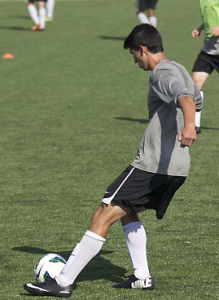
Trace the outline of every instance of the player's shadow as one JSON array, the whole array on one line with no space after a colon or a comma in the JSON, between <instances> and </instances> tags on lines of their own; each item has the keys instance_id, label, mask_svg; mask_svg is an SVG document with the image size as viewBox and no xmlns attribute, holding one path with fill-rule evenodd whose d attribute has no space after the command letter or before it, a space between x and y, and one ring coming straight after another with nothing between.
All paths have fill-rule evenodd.
<instances>
[{"instance_id":1,"label":"player's shadow","mask_svg":"<svg viewBox=\"0 0 219 300\"><path fill-rule=\"evenodd\" d=\"M100 36L101 39L108 40L113 40L124 41L125 39L125 37L121 37L111 36Z\"/></svg>"},{"instance_id":2,"label":"player's shadow","mask_svg":"<svg viewBox=\"0 0 219 300\"><path fill-rule=\"evenodd\" d=\"M121 267L112 264L110 260L106 259L105 256L110 254L114 252L113 251L101 250L99 254L89 262L89 263L85 268L79 275L77 278L76 282L90 281L94 281L100 279L104 279L108 281L114 282L118 282L125 277L126 273L127 270ZM16 247L12 248L13 251L17 251L22 252L34 254L39 254L39 257L45 254L50 253L58 253L55 251L50 251L40 248L31 247L27 246L22 246L24 247ZM64 251L57 254L59 254L67 260L71 253L72 252Z\"/></svg>"},{"instance_id":3,"label":"player's shadow","mask_svg":"<svg viewBox=\"0 0 219 300\"><path fill-rule=\"evenodd\" d=\"M4 26L0 26L0 30L10 30L25 31L30 31L30 28L21 27L15 26L8 27Z\"/></svg>"},{"instance_id":4,"label":"player's shadow","mask_svg":"<svg viewBox=\"0 0 219 300\"><path fill-rule=\"evenodd\" d=\"M29 15L13 15L9 16L12 18L16 18L17 20L17 18L22 19L26 19L30 20L30 19Z\"/></svg>"},{"instance_id":5,"label":"player's shadow","mask_svg":"<svg viewBox=\"0 0 219 300\"><path fill-rule=\"evenodd\" d=\"M115 117L115 119L123 121L137 122L141 124L146 124L150 121L147 119L138 119L126 117Z\"/></svg>"},{"instance_id":6,"label":"player's shadow","mask_svg":"<svg viewBox=\"0 0 219 300\"><path fill-rule=\"evenodd\" d=\"M142 124L146 124L150 122L149 121L148 119L138 119L126 117L115 117L115 119L123 121L137 122ZM217 127L211 127L201 126L201 129L204 130L219 130L219 128Z\"/></svg>"},{"instance_id":7,"label":"player's shadow","mask_svg":"<svg viewBox=\"0 0 219 300\"><path fill-rule=\"evenodd\" d=\"M201 129L206 130L219 130L219 128L215 127L211 127L201 126Z\"/></svg>"}]
</instances>

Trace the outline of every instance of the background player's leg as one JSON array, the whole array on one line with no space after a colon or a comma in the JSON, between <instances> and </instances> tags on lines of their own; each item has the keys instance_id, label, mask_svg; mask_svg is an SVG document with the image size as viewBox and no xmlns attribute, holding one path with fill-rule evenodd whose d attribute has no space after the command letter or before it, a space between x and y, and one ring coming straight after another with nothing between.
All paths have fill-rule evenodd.
<instances>
[{"instance_id":1,"label":"background player's leg","mask_svg":"<svg viewBox=\"0 0 219 300\"><path fill-rule=\"evenodd\" d=\"M192 74L192 78L194 82L197 86L199 89L203 100L204 100L204 96L202 88L209 75L208 73L204 72L193 72ZM199 133L201 132L201 110L200 112L196 112L195 117L195 122L196 132Z\"/></svg>"},{"instance_id":2,"label":"background player's leg","mask_svg":"<svg viewBox=\"0 0 219 300\"><path fill-rule=\"evenodd\" d=\"M38 1L39 15L40 25L40 29L43 30L45 29L45 23L46 13L45 2L41 1Z\"/></svg>"},{"instance_id":3,"label":"background player's leg","mask_svg":"<svg viewBox=\"0 0 219 300\"><path fill-rule=\"evenodd\" d=\"M55 0L47 0L47 21L51 21L53 18L54 8L55 4Z\"/></svg>"},{"instance_id":4,"label":"background player's leg","mask_svg":"<svg viewBox=\"0 0 219 300\"><path fill-rule=\"evenodd\" d=\"M140 23L143 24L148 24L149 22L149 21L145 13L143 12L145 11L138 11L137 13L137 17Z\"/></svg>"},{"instance_id":5,"label":"background player's leg","mask_svg":"<svg viewBox=\"0 0 219 300\"><path fill-rule=\"evenodd\" d=\"M35 6L33 3L28 3L27 5L27 9L29 14L35 25L39 24L40 23L36 7Z\"/></svg>"},{"instance_id":6,"label":"background player's leg","mask_svg":"<svg viewBox=\"0 0 219 300\"><path fill-rule=\"evenodd\" d=\"M193 72L192 74L192 78L194 82L197 86L200 89L198 90L202 90L203 86L209 75L208 73L204 72Z\"/></svg>"},{"instance_id":7,"label":"background player's leg","mask_svg":"<svg viewBox=\"0 0 219 300\"><path fill-rule=\"evenodd\" d=\"M155 10L150 8L149 10L148 8L148 16L149 24L150 24L155 27L157 26L157 19L155 15Z\"/></svg>"}]
</instances>

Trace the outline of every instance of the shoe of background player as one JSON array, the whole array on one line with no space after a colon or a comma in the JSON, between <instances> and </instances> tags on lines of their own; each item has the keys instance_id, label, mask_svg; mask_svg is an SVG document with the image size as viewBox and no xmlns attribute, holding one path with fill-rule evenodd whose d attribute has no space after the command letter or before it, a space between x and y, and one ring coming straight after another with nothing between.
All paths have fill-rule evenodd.
<instances>
[{"instance_id":1,"label":"shoe of background player","mask_svg":"<svg viewBox=\"0 0 219 300\"><path fill-rule=\"evenodd\" d=\"M52 22L53 21L53 17L50 17L46 16L45 19L46 22Z\"/></svg>"},{"instance_id":2,"label":"shoe of background player","mask_svg":"<svg viewBox=\"0 0 219 300\"><path fill-rule=\"evenodd\" d=\"M136 275L130 275L132 276L127 276L128 280L124 281L113 286L115 288L123 288L140 289L144 289L153 290L155 285L152 277L148 277L147 279L139 279L134 276Z\"/></svg>"},{"instance_id":3,"label":"shoe of background player","mask_svg":"<svg viewBox=\"0 0 219 300\"><path fill-rule=\"evenodd\" d=\"M42 283L27 283L23 286L25 290L29 292L31 295L36 296L50 296L67 298L71 296L72 292L72 286L63 287L59 286L55 280L53 279L51 280L49 280Z\"/></svg>"},{"instance_id":4,"label":"shoe of background player","mask_svg":"<svg viewBox=\"0 0 219 300\"><path fill-rule=\"evenodd\" d=\"M201 133L201 127L195 127L196 133L199 134Z\"/></svg>"},{"instance_id":5,"label":"shoe of background player","mask_svg":"<svg viewBox=\"0 0 219 300\"><path fill-rule=\"evenodd\" d=\"M36 24L31 28L31 31L38 31L38 30L40 27L40 23Z\"/></svg>"}]
</instances>

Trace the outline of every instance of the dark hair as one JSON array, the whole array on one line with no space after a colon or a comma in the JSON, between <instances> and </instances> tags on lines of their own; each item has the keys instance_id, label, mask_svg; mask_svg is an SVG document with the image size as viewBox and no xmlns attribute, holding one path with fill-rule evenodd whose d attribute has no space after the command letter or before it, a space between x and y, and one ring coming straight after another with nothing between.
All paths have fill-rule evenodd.
<instances>
[{"instance_id":1,"label":"dark hair","mask_svg":"<svg viewBox=\"0 0 219 300\"><path fill-rule=\"evenodd\" d=\"M145 46L147 47L148 51L154 54L156 53L163 52L162 39L161 35L159 33L155 27L148 24L141 24L134 27L134 28L125 40L124 44L124 48L127 49L127 48L136 50L137 52L140 48L140 45Z\"/></svg>"}]
</instances>

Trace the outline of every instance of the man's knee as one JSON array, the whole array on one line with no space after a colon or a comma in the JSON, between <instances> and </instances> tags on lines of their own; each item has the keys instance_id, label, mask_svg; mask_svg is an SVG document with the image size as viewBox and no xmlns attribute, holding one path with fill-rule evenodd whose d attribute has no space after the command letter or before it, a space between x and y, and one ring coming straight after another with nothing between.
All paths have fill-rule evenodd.
<instances>
[{"instance_id":1,"label":"man's knee","mask_svg":"<svg viewBox=\"0 0 219 300\"><path fill-rule=\"evenodd\" d=\"M93 212L91 221L93 221L97 219L98 219L98 218L103 210L104 206L103 202L97 209Z\"/></svg>"},{"instance_id":2,"label":"man's knee","mask_svg":"<svg viewBox=\"0 0 219 300\"><path fill-rule=\"evenodd\" d=\"M126 215L122 218L121 219L122 226L124 226L130 223L139 221L139 219L137 215L138 214L132 211Z\"/></svg>"},{"instance_id":3,"label":"man's knee","mask_svg":"<svg viewBox=\"0 0 219 300\"><path fill-rule=\"evenodd\" d=\"M138 11L137 10L136 15L138 15L142 13L146 14L145 13L145 11Z\"/></svg>"},{"instance_id":4,"label":"man's knee","mask_svg":"<svg viewBox=\"0 0 219 300\"><path fill-rule=\"evenodd\" d=\"M99 226L97 227L104 226L109 226L116 222L118 220L122 218L128 213L130 213L130 209L128 207L115 205L114 203L112 204L110 203L109 205L102 203L94 212L92 216L91 223L92 226Z\"/></svg>"},{"instance_id":5,"label":"man's knee","mask_svg":"<svg viewBox=\"0 0 219 300\"><path fill-rule=\"evenodd\" d=\"M208 73L202 72L193 72L192 74L192 78L194 82L197 86L200 89L198 90L202 90L204 84L209 75Z\"/></svg>"}]
</instances>

